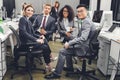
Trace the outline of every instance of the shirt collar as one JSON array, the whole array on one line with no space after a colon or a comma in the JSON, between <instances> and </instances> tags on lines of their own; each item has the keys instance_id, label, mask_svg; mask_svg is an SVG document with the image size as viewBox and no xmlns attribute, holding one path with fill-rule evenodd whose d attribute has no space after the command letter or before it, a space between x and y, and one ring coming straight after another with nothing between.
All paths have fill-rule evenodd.
<instances>
[{"instance_id":1,"label":"shirt collar","mask_svg":"<svg viewBox=\"0 0 120 80\"><path fill-rule=\"evenodd\" d=\"M43 14L43 16L49 17L50 15L49 14L47 15Z\"/></svg>"}]
</instances>

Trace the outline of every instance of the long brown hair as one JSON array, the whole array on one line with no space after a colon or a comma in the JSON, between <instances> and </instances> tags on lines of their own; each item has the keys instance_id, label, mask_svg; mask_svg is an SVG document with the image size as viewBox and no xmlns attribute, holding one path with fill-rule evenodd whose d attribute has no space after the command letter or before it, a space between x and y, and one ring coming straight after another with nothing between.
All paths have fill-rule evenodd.
<instances>
[{"instance_id":1,"label":"long brown hair","mask_svg":"<svg viewBox=\"0 0 120 80\"><path fill-rule=\"evenodd\" d=\"M26 9L30 7L33 8L34 11L34 9L32 5L30 4L29 4L24 8L23 13L24 16L25 14Z\"/></svg>"}]
</instances>

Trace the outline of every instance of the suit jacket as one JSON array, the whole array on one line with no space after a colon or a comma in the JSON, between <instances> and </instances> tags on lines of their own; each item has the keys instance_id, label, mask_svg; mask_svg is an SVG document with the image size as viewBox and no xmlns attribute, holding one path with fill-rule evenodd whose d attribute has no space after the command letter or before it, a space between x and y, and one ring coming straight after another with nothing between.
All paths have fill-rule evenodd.
<instances>
[{"instance_id":1,"label":"suit jacket","mask_svg":"<svg viewBox=\"0 0 120 80\"><path fill-rule=\"evenodd\" d=\"M26 18L28 17L23 16L25 17L21 17L21 19L19 21L19 37L23 45L24 44L31 42L36 42L36 41L39 37L39 35L36 35L32 26L32 24L29 19Z\"/></svg>"},{"instance_id":2,"label":"suit jacket","mask_svg":"<svg viewBox=\"0 0 120 80\"><path fill-rule=\"evenodd\" d=\"M50 13L53 18L55 18L55 21L57 21L58 15L58 11L55 10L55 7L52 7L51 12L52 13Z\"/></svg>"},{"instance_id":3,"label":"suit jacket","mask_svg":"<svg viewBox=\"0 0 120 80\"><path fill-rule=\"evenodd\" d=\"M66 33L67 31L64 24L64 20L60 21L58 19L57 24L58 31L61 37L63 37L63 40L65 40L65 42L71 40L72 38L72 36L68 37L67 37ZM73 21L71 21L70 23L69 21L69 25L68 23L69 27L74 27Z\"/></svg>"},{"instance_id":4,"label":"suit jacket","mask_svg":"<svg viewBox=\"0 0 120 80\"><path fill-rule=\"evenodd\" d=\"M63 19L62 21L58 21L57 25L58 24L57 26L58 30L58 31L60 34L65 35L66 31L67 31L64 24L64 23ZM73 26L73 21L72 21L70 22L69 23L69 27L73 27L74 25Z\"/></svg>"},{"instance_id":5,"label":"suit jacket","mask_svg":"<svg viewBox=\"0 0 120 80\"><path fill-rule=\"evenodd\" d=\"M91 20L91 19L87 17L83 20L82 21L81 28L77 28L80 29L78 33L75 38L71 40L68 42L70 46L75 44L75 47L79 49L77 50L76 51L77 55L85 54L86 48L87 50L89 46L89 42L90 38L89 40L90 37L89 37L91 33L91 32L95 30L95 26ZM75 26L74 24L74 26L77 27L79 26L75 24L78 24L78 21L74 21ZM75 32L76 32L76 31L75 30ZM79 34L79 35L78 36L78 34Z\"/></svg>"},{"instance_id":6,"label":"suit jacket","mask_svg":"<svg viewBox=\"0 0 120 80\"><path fill-rule=\"evenodd\" d=\"M45 36L47 39L48 41L51 36L52 38L52 35L55 30L55 19L53 17L49 16L46 24L45 29L47 33ZM34 29L37 34L39 33L40 34L38 31L39 28L42 23L43 15L44 14L41 14L37 16L33 24Z\"/></svg>"}]
</instances>

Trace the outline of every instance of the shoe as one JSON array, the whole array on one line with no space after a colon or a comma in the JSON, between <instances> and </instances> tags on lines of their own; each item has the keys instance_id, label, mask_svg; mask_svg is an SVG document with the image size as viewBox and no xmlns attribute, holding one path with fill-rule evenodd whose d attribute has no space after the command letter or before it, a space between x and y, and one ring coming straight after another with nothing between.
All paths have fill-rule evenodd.
<instances>
[{"instance_id":1,"label":"shoe","mask_svg":"<svg viewBox=\"0 0 120 80\"><path fill-rule=\"evenodd\" d=\"M50 61L55 61L59 58L57 57L53 58L49 58L52 60Z\"/></svg>"},{"instance_id":2,"label":"shoe","mask_svg":"<svg viewBox=\"0 0 120 80\"><path fill-rule=\"evenodd\" d=\"M63 67L63 70L66 71L74 71L74 69L72 68Z\"/></svg>"},{"instance_id":3,"label":"shoe","mask_svg":"<svg viewBox=\"0 0 120 80\"><path fill-rule=\"evenodd\" d=\"M51 72L52 69L51 66L46 66L45 68L46 72Z\"/></svg>"},{"instance_id":4,"label":"shoe","mask_svg":"<svg viewBox=\"0 0 120 80\"><path fill-rule=\"evenodd\" d=\"M45 76L44 78L49 79L55 79L60 78L60 76L53 73L50 74Z\"/></svg>"}]
</instances>

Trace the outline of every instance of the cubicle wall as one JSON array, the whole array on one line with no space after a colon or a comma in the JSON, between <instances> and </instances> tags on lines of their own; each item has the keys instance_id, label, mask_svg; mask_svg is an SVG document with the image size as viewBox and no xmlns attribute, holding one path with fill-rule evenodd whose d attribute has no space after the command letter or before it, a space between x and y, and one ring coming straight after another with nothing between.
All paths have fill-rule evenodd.
<instances>
[{"instance_id":1,"label":"cubicle wall","mask_svg":"<svg viewBox=\"0 0 120 80\"><path fill-rule=\"evenodd\" d=\"M24 2L28 3L33 4L33 5L35 9L36 14L37 13L41 13L42 11L42 5L45 3L49 3L53 5L56 0L20 0L15 0L16 6L16 12L19 13L21 12L21 6ZM79 0L74 0L76 1L72 0L57 0L58 1L59 1L61 5L60 4L60 8L64 6L66 4L68 4L72 6L75 11L77 5L79 4Z\"/></svg>"},{"instance_id":2,"label":"cubicle wall","mask_svg":"<svg viewBox=\"0 0 120 80\"><path fill-rule=\"evenodd\" d=\"M3 5L3 1L1 0L0 1L0 7Z\"/></svg>"}]
</instances>

